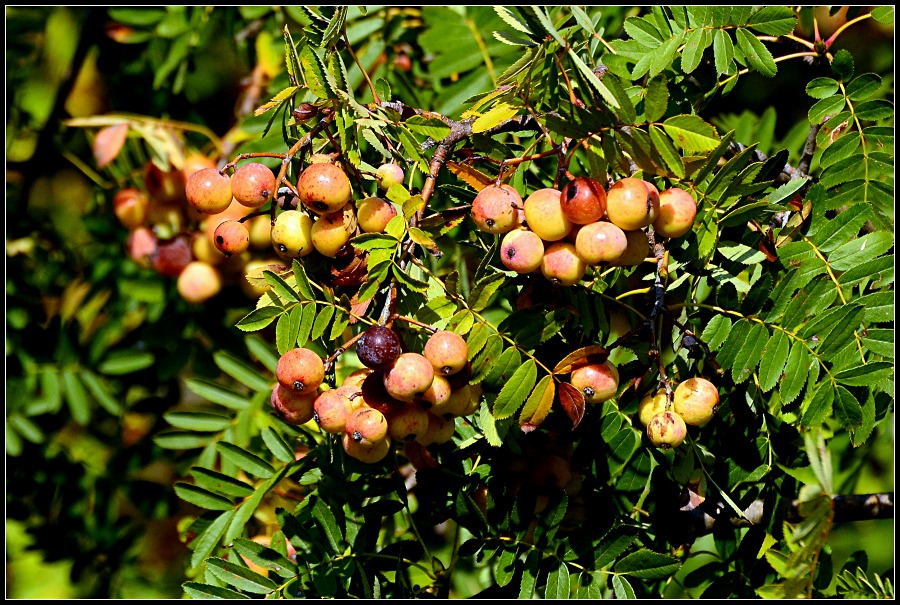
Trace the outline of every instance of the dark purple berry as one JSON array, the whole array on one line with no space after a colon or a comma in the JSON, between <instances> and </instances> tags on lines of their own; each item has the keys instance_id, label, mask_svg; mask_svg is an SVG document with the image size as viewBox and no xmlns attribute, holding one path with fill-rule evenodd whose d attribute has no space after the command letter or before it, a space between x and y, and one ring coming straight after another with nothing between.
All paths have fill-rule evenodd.
<instances>
[{"instance_id":1,"label":"dark purple berry","mask_svg":"<svg viewBox=\"0 0 900 605\"><path fill-rule=\"evenodd\" d=\"M402 352L400 337L392 330L386 327L376 325L365 331L357 343L356 350L359 360L367 367L377 370L384 370L392 365Z\"/></svg>"}]
</instances>

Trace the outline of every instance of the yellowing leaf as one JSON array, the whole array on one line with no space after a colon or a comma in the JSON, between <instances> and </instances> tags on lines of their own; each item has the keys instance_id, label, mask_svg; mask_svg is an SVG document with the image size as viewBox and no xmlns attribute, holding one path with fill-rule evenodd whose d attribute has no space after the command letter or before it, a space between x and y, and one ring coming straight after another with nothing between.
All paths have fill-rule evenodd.
<instances>
[{"instance_id":1,"label":"yellowing leaf","mask_svg":"<svg viewBox=\"0 0 900 605\"><path fill-rule=\"evenodd\" d=\"M448 160L445 165L455 175L472 187L478 191L495 182L495 179L467 165L456 163Z\"/></svg>"},{"instance_id":2,"label":"yellowing leaf","mask_svg":"<svg viewBox=\"0 0 900 605\"><path fill-rule=\"evenodd\" d=\"M505 121L510 119L516 115L521 108L505 103L500 103L474 121L472 127L473 133L477 133L484 132L499 125Z\"/></svg>"},{"instance_id":3,"label":"yellowing leaf","mask_svg":"<svg viewBox=\"0 0 900 605\"><path fill-rule=\"evenodd\" d=\"M550 375L546 375L536 386L527 400L520 414L519 421L521 430L526 433L530 432L539 426L549 413L556 394L555 382Z\"/></svg>"}]
</instances>

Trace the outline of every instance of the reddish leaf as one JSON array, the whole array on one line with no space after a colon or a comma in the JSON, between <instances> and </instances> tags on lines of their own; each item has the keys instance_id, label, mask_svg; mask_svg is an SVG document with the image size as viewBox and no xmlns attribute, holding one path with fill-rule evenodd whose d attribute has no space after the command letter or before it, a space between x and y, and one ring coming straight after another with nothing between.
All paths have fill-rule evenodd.
<instances>
[{"instance_id":1,"label":"reddish leaf","mask_svg":"<svg viewBox=\"0 0 900 605\"><path fill-rule=\"evenodd\" d=\"M357 302L358 293L355 293L351 299L351 315L349 323L352 325L358 322L358 317L363 317L367 311L372 301L371 298L361 303Z\"/></svg>"},{"instance_id":2,"label":"reddish leaf","mask_svg":"<svg viewBox=\"0 0 900 605\"><path fill-rule=\"evenodd\" d=\"M608 354L607 349L602 346L597 345L593 345L578 349L565 357L557 364L553 370L554 374L567 374L581 367L598 363L603 363L607 360Z\"/></svg>"},{"instance_id":3,"label":"reddish leaf","mask_svg":"<svg viewBox=\"0 0 900 605\"><path fill-rule=\"evenodd\" d=\"M363 251L353 248L355 254L336 258L332 264L330 269L331 277L328 283L333 286L356 286L360 285L366 281L367 271L367 253Z\"/></svg>"},{"instance_id":4,"label":"reddish leaf","mask_svg":"<svg viewBox=\"0 0 900 605\"><path fill-rule=\"evenodd\" d=\"M573 424L572 428L573 430L580 424L585 412L585 401L583 393L578 389L569 383L560 383L559 390L560 402L564 410L571 420Z\"/></svg>"},{"instance_id":5,"label":"reddish leaf","mask_svg":"<svg viewBox=\"0 0 900 605\"><path fill-rule=\"evenodd\" d=\"M405 442L404 449L404 454L409 460L413 466L417 471L425 469L435 469L439 467L438 463L424 445L416 441Z\"/></svg>"},{"instance_id":6,"label":"reddish leaf","mask_svg":"<svg viewBox=\"0 0 900 605\"><path fill-rule=\"evenodd\" d=\"M93 152L97 165L98 169L103 169L112 161L117 157L123 147L128 134L129 126L123 123L103 128L97 132L93 145Z\"/></svg>"}]
</instances>

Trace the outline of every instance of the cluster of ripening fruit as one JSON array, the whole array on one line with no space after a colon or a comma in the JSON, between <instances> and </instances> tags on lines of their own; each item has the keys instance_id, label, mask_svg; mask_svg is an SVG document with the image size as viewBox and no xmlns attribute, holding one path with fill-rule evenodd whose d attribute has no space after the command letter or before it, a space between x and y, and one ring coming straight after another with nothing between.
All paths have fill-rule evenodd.
<instances>
[{"instance_id":1,"label":"cluster of ripening fruit","mask_svg":"<svg viewBox=\"0 0 900 605\"><path fill-rule=\"evenodd\" d=\"M215 161L197 152L187 152L180 169L162 170L150 161L144 168L143 187L127 187L117 191L111 208L119 222L129 230L125 251L135 262L164 276L177 279L177 290L183 299L193 304L203 303L219 293L224 286L232 283L237 284L251 297L258 297L263 293L243 278L252 263L269 264L276 262L262 257L271 248L270 221L267 216L249 216L256 207L233 198L226 210L213 214L201 213L187 200L186 185L192 174L204 170L215 170ZM214 233L220 222L243 219L249 231L249 251L229 257L215 248Z\"/></svg>"},{"instance_id":2,"label":"cluster of ripening fruit","mask_svg":"<svg viewBox=\"0 0 900 605\"><path fill-rule=\"evenodd\" d=\"M310 158L310 163L300 174L296 186L300 201L308 212L300 209L286 209L280 212L271 226L271 245L279 256L286 259L303 258L314 251L331 258L353 252L347 244L358 229L367 233L381 233L398 212L393 203L378 197L369 197L354 203L350 181L343 169L333 163L329 155L317 154ZM246 207L257 208L269 202L277 192L276 176L267 166L253 162L237 168L232 176L213 168L196 172L187 180L186 191L187 199L197 211L209 214L220 214L235 200ZM239 218L222 221L216 226L213 237L215 247L226 256L243 254L250 246L251 234L245 222ZM404 171L398 164L384 164L376 171L376 180L380 189L387 190L392 184L404 182Z\"/></svg>"},{"instance_id":3,"label":"cluster of ripening fruit","mask_svg":"<svg viewBox=\"0 0 900 605\"><path fill-rule=\"evenodd\" d=\"M631 177L620 179L607 192L597 180L584 176L574 178L563 189L545 188L534 191L524 200L513 187L504 184L482 188L473 202L471 215L478 228L491 234L503 234L500 253L502 263L510 270L523 274L541 271L546 278L558 285L573 285L583 278L589 266L635 266L649 255L649 243L643 229L651 225L656 235L671 238L680 237L691 230L697 213L696 200L687 192L675 187L660 192L651 182Z\"/></svg>"},{"instance_id":4,"label":"cluster of ripening fruit","mask_svg":"<svg viewBox=\"0 0 900 605\"><path fill-rule=\"evenodd\" d=\"M654 393L648 394L640 401L638 412L640 422L646 427L648 437L653 444L663 449L675 448L682 444L687 435L687 425L700 427L706 425L714 416L718 410L719 402L719 394L714 384L708 380L701 377L692 377L678 384L674 390L672 403L668 401L666 389L660 388Z\"/></svg>"},{"instance_id":5,"label":"cluster of ripening fruit","mask_svg":"<svg viewBox=\"0 0 900 605\"><path fill-rule=\"evenodd\" d=\"M455 431L455 418L470 415L478 409L481 396L480 386L469 384L471 376L467 344L457 333L444 330L435 331L426 342L422 353L404 352L399 336L391 328L376 325L363 332L356 344L356 354L365 367L352 372L337 388L322 389L325 373L324 362L315 352L305 348L294 348L280 357L276 369L277 384L271 395L272 408L288 424L299 425L314 420L321 431L341 436L342 447L349 456L366 463L377 463L387 456L394 441L405 443L417 442L423 446L450 441Z\"/></svg>"}]
</instances>

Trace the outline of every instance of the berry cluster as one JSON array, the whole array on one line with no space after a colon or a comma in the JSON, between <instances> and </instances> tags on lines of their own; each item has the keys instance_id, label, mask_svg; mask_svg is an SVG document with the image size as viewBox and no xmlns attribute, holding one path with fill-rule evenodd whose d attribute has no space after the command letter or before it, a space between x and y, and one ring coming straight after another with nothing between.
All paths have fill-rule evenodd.
<instances>
[{"instance_id":1,"label":"berry cluster","mask_svg":"<svg viewBox=\"0 0 900 605\"><path fill-rule=\"evenodd\" d=\"M366 367L352 372L338 388L321 389L325 374L325 363L315 352L304 348L291 349L280 358L276 370L277 384L271 396L272 407L289 424L303 424L314 419L321 431L340 436L345 452L352 457L367 463L379 462L390 453L392 440L408 443L414 441L424 446L450 441L455 431L454 418L469 415L477 410L481 396L480 387L469 384L471 374L466 343L457 333L444 330L435 331L427 341L422 353L404 352L399 336L389 327L375 325L361 334L356 344L357 357Z\"/></svg>"},{"instance_id":2,"label":"berry cluster","mask_svg":"<svg viewBox=\"0 0 900 605\"><path fill-rule=\"evenodd\" d=\"M234 177L208 178L213 174L220 176L213 160L198 153L190 153L185 157L181 169L162 170L150 161L144 168L144 188L128 187L117 192L113 200L113 211L120 223L130 231L126 244L127 254L140 265L154 270L161 275L176 279L178 292L185 300L193 304L203 303L220 292L224 284L231 280L241 284L247 263L251 260L249 250L259 251L270 249L269 218L248 216L252 210L265 202L260 202L261 192L274 186L274 175L262 164L250 164L237 170ZM201 212L187 194L188 183L201 181L208 185L227 186L231 196L224 208L213 205L203 206L216 212L208 215ZM202 196L208 205L215 202L215 187L208 187ZM195 174L206 175L206 180L199 179ZM217 229L223 222L228 223L221 229ZM247 292L257 296L259 292Z\"/></svg>"},{"instance_id":3,"label":"berry cluster","mask_svg":"<svg viewBox=\"0 0 900 605\"><path fill-rule=\"evenodd\" d=\"M561 190L546 187L533 192L524 201L517 191L509 185L489 186L481 190L473 201L471 216L478 228L491 234L504 234L500 249L501 260L505 267L520 274L541 271L546 278L559 285L573 285L581 280L589 267L604 263L610 266L633 266L643 261L649 253L649 244L644 229L652 225L656 234L671 238L681 237L692 228L698 206L692 196L684 190L673 188L660 192L651 182L631 177L620 179L607 192L598 181L589 177L576 177Z\"/></svg>"},{"instance_id":4,"label":"berry cluster","mask_svg":"<svg viewBox=\"0 0 900 605\"><path fill-rule=\"evenodd\" d=\"M672 403L669 403L665 388L660 388L654 393L648 394L641 400L638 410L639 421L647 428L647 435L653 444L664 449L678 447L687 436L687 425L704 426L713 418L718 409L719 395L715 385L708 380L700 377L694 377L686 380L677 385L674 391Z\"/></svg>"}]
</instances>

